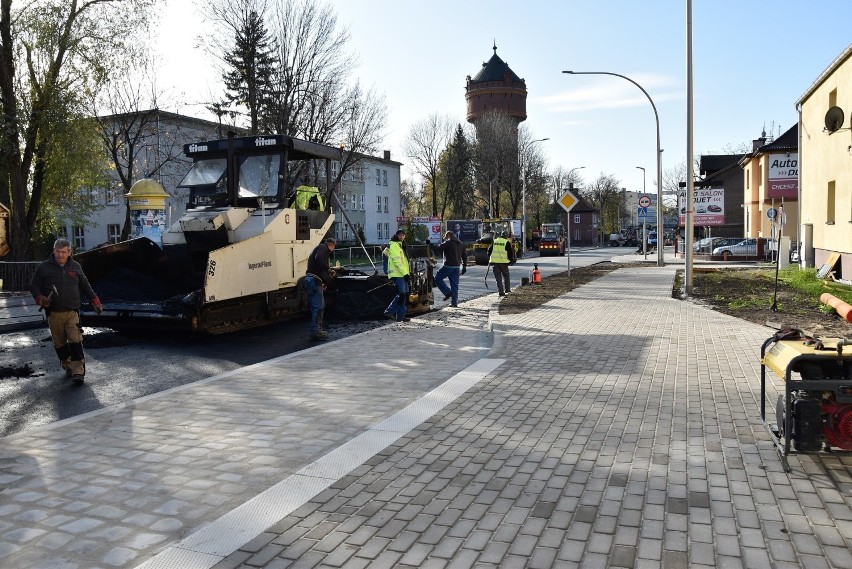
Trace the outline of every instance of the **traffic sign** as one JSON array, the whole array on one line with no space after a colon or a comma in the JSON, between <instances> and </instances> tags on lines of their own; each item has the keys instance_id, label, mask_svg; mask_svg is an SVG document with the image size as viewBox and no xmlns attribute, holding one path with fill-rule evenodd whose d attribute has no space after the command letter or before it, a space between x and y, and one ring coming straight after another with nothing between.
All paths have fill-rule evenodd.
<instances>
[{"instance_id":1,"label":"traffic sign","mask_svg":"<svg viewBox=\"0 0 852 569\"><path fill-rule=\"evenodd\" d=\"M648 208L649 207L645 206L643 207L639 207L638 209L637 216L640 217L647 217L648 215Z\"/></svg>"},{"instance_id":2,"label":"traffic sign","mask_svg":"<svg viewBox=\"0 0 852 569\"><path fill-rule=\"evenodd\" d=\"M638 204L640 208L647 208L652 205L651 204L651 198L647 195L641 195L638 200Z\"/></svg>"},{"instance_id":3,"label":"traffic sign","mask_svg":"<svg viewBox=\"0 0 852 569\"><path fill-rule=\"evenodd\" d=\"M774 220L776 218L777 214L777 210L774 208L769 208L767 211L767 216L770 220Z\"/></svg>"},{"instance_id":4,"label":"traffic sign","mask_svg":"<svg viewBox=\"0 0 852 569\"><path fill-rule=\"evenodd\" d=\"M558 200L559 205L567 212L569 212L576 205L579 200L570 190L567 190Z\"/></svg>"}]
</instances>

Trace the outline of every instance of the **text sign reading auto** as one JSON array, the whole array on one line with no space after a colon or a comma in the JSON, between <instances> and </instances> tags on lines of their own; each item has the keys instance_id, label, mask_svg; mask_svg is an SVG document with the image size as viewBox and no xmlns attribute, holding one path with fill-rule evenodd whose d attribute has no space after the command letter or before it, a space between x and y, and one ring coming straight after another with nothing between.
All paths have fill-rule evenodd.
<instances>
[{"instance_id":1,"label":"text sign reading auto","mask_svg":"<svg viewBox=\"0 0 852 569\"><path fill-rule=\"evenodd\" d=\"M578 198L570 191L566 191L558 200L559 205L568 213L578 202Z\"/></svg>"}]
</instances>

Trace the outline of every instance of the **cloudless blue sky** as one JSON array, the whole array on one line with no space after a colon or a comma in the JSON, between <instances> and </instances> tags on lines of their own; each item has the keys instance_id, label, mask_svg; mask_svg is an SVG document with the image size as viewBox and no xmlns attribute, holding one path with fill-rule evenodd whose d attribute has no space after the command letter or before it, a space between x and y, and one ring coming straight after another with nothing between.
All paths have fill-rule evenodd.
<instances>
[{"instance_id":1,"label":"cloudless blue sky","mask_svg":"<svg viewBox=\"0 0 852 569\"><path fill-rule=\"evenodd\" d=\"M686 0L580 0L511 2L504 0L432 0L428 3L405 0L337 0L329 2L351 34L350 47L359 62L352 75L385 96L389 112L384 149L391 150L393 159L406 163L401 146L412 124L436 112L465 122L465 78L475 75L492 54L495 40L498 54L527 83L527 125L534 138L550 138L540 145L551 166L586 167L578 173L589 183L602 174L614 176L624 188L641 191L645 167L648 193L656 192L655 125L652 106L637 87L618 77L565 75L562 70L613 72L630 77L648 92L659 111L663 170L683 164L686 159ZM797 123L795 103L819 75L851 43L846 27L852 20L852 0L693 0L694 148L696 154L736 151L762 134L778 135ZM186 0L170 0L170 19L161 26L162 73L159 86L182 94L185 102L208 100L216 78L202 52L191 48L192 36L203 32ZM188 106L178 112L205 117L201 108ZM403 166L403 177L411 177L411 170Z\"/></svg>"}]
</instances>

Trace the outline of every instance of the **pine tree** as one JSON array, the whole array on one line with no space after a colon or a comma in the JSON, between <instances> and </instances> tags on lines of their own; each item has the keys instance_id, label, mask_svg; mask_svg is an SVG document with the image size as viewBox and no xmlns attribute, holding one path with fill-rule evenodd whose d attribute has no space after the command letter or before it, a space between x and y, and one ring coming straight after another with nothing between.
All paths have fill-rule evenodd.
<instances>
[{"instance_id":1,"label":"pine tree","mask_svg":"<svg viewBox=\"0 0 852 569\"><path fill-rule=\"evenodd\" d=\"M225 62L230 68L222 74L226 89L227 103L236 103L246 106L249 110L251 134L257 134L258 117L267 100L275 67L276 67L275 48L260 14L254 10L247 9L243 14L241 26L235 34L233 51L224 57Z\"/></svg>"}]
</instances>

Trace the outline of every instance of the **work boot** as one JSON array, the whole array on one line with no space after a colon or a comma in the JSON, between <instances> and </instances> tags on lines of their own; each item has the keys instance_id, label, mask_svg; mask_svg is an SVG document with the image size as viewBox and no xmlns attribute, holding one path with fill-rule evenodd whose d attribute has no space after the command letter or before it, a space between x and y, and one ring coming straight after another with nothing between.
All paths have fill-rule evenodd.
<instances>
[{"instance_id":1,"label":"work boot","mask_svg":"<svg viewBox=\"0 0 852 569\"><path fill-rule=\"evenodd\" d=\"M328 333L322 330L318 332L310 335L310 339L315 340L326 340L328 337Z\"/></svg>"},{"instance_id":2,"label":"work boot","mask_svg":"<svg viewBox=\"0 0 852 569\"><path fill-rule=\"evenodd\" d=\"M75 374L71 375L72 382L76 385L82 385L84 382L84 375L80 374Z\"/></svg>"},{"instance_id":3,"label":"work boot","mask_svg":"<svg viewBox=\"0 0 852 569\"><path fill-rule=\"evenodd\" d=\"M452 298L452 294L446 294L443 299L445 301L450 300Z\"/></svg>"},{"instance_id":4,"label":"work boot","mask_svg":"<svg viewBox=\"0 0 852 569\"><path fill-rule=\"evenodd\" d=\"M317 321L317 325L318 329L324 332L328 331L324 324L323 325L324 310L320 310L319 312L318 310Z\"/></svg>"},{"instance_id":5,"label":"work boot","mask_svg":"<svg viewBox=\"0 0 852 569\"><path fill-rule=\"evenodd\" d=\"M397 319L396 315L388 311L385 311L383 314L385 318L389 319L390 320L397 321Z\"/></svg>"}]
</instances>

